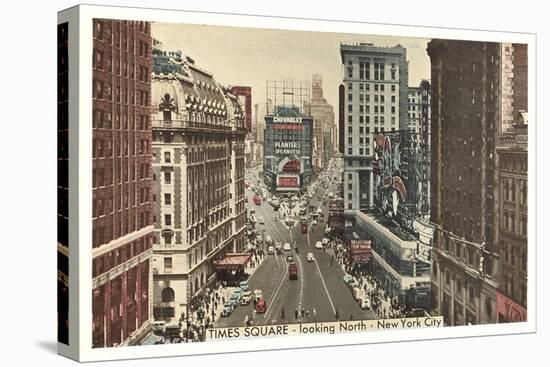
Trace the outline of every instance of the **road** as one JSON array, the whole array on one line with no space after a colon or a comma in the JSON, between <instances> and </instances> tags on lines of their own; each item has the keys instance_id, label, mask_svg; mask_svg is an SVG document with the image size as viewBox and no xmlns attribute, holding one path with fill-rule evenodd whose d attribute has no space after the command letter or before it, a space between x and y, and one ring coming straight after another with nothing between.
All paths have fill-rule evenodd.
<instances>
[{"instance_id":1,"label":"road","mask_svg":"<svg viewBox=\"0 0 550 367\"><path fill-rule=\"evenodd\" d=\"M332 250L315 249L314 243L323 239L325 222L321 221L316 225L309 225L308 232L303 235L298 220L293 228L289 228L276 219L278 213L266 202L256 206L252 201L253 193L247 190L248 206L256 209L256 217L263 216L265 225L256 224L256 230L261 233L264 228L267 235L282 243L295 241L300 254L293 251L280 254L266 255L262 263L249 278L249 286L250 290L261 289L267 302L267 312L260 314L255 313L253 304L237 307L230 316L218 319L215 327L243 326L247 315L252 316L252 325L264 325L284 323L311 322L318 322L357 319L374 319L378 317L370 310L362 310L354 299L350 290L343 280L344 273L341 267L336 261L332 261ZM321 199L326 191L336 192L335 184L331 183L326 190L320 184L316 193L310 201L310 205L321 205ZM293 255L293 261L298 265L298 280L288 280L288 263L285 257L289 254ZM257 170L248 181L257 186ZM310 251L316 260L307 262L307 255ZM327 216L327 206L322 206L325 220Z\"/></svg>"}]
</instances>

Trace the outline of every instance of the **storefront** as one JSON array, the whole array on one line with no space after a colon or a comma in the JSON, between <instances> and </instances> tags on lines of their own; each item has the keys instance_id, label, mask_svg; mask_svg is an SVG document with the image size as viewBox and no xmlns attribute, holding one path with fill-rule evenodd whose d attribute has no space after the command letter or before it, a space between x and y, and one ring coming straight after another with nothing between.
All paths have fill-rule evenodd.
<instances>
[{"instance_id":1,"label":"storefront","mask_svg":"<svg viewBox=\"0 0 550 367\"><path fill-rule=\"evenodd\" d=\"M216 272L218 276L218 280L228 285L236 285L246 277L246 275L244 271L251 258L251 253L227 253L224 258L220 260L214 261L214 265Z\"/></svg>"}]
</instances>

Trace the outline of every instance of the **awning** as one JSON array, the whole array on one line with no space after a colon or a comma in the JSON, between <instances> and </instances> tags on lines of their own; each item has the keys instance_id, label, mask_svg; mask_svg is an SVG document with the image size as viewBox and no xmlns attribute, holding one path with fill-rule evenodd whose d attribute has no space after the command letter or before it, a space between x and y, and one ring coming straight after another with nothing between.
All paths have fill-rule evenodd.
<instances>
[{"instance_id":1,"label":"awning","mask_svg":"<svg viewBox=\"0 0 550 367\"><path fill-rule=\"evenodd\" d=\"M214 265L216 270L239 270L243 269L250 260L252 254L246 253L229 253L221 260L214 261Z\"/></svg>"}]
</instances>

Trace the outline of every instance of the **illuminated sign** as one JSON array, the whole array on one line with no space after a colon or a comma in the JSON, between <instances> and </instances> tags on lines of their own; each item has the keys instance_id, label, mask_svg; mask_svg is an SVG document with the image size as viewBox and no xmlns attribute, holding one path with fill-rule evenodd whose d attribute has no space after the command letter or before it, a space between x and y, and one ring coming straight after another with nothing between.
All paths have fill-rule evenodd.
<instances>
[{"instance_id":1,"label":"illuminated sign","mask_svg":"<svg viewBox=\"0 0 550 367\"><path fill-rule=\"evenodd\" d=\"M278 116L274 116L273 118L273 122L276 123L302 123L302 117L298 117Z\"/></svg>"},{"instance_id":2,"label":"illuminated sign","mask_svg":"<svg viewBox=\"0 0 550 367\"><path fill-rule=\"evenodd\" d=\"M294 155L299 156L301 153L301 148L300 143L292 141L276 141L274 144L275 150L275 154L278 155Z\"/></svg>"},{"instance_id":3,"label":"illuminated sign","mask_svg":"<svg viewBox=\"0 0 550 367\"><path fill-rule=\"evenodd\" d=\"M278 176L278 186L281 187L288 187L295 188L299 187L299 177L295 176Z\"/></svg>"}]
</instances>

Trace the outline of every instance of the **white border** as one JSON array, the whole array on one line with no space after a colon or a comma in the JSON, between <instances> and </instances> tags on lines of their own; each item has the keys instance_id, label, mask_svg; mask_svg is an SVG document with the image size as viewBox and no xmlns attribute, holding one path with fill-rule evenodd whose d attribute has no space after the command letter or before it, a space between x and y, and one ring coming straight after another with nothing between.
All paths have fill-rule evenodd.
<instances>
[{"instance_id":1,"label":"white border","mask_svg":"<svg viewBox=\"0 0 550 367\"><path fill-rule=\"evenodd\" d=\"M79 86L80 148L79 161L80 197L79 247L81 251L79 255L80 294L79 361L106 360L171 356L298 348L319 346L344 345L415 340L424 340L457 337L528 333L536 332L536 258L537 229L535 225L539 209L536 204L537 162L535 158L537 142L536 109L536 38L535 34L466 30L336 21L207 13L176 10L157 10L142 8L128 8L80 5L80 82ZM91 348L91 328L92 324L91 301L91 271L92 195L91 144L92 40L92 18L122 19L161 22L214 25L324 32L351 33L405 37L437 38L524 43L528 43L529 95L529 107L531 127L529 131L529 191L528 298L528 322L519 324L498 324L467 326L459 326L437 329L417 329L331 335L316 335L250 339L245 341L214 341L199 343L96 349Z\"/></svg>"}]
</instances>

